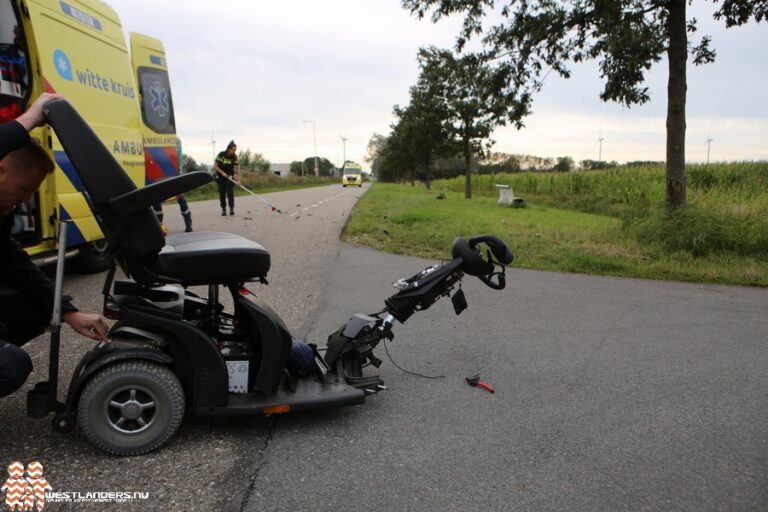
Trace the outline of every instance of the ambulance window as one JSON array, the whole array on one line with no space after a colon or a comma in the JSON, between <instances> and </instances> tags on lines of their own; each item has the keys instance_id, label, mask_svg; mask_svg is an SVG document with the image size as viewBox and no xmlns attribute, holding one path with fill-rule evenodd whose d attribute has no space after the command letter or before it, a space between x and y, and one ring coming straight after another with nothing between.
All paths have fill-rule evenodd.
<instances>
[{"instance_id":1,"label":"ambulance window","mask_svg":"<svg viewBox=\"0 0 768 512\"><path fill-rule=\"evenodd\" d=\"M142 116L145 124L157 133L175 133L175 122L169 80L166 71L150 68L139 68L138 74Z\"/></svg>"}]
</instances>

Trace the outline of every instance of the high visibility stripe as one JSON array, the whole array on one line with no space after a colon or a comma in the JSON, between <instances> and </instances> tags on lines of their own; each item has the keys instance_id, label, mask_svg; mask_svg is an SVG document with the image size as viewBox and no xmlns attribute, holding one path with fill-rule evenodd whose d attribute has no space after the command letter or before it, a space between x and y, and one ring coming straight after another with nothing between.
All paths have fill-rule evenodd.
<instances>
[{"instance_id":1,"label":"high visibility stripe","mask_svg":"<svg viewBox=\"0 0 768 512\"><path fill-rule=\"evenodd\" d=\"M55 151L55 159L57 164L62 170L66 176L78 192L83 192L85 189L74 167L66 153L63 151Z\"/></svg>"},{"instance_id":2,"label":"high visibility stripe","mask_svg":"<svg viewBox=\"0 0 768 512\"><path fill-rule=\"evenodd\" d=\"M159 179L172 176L179 175L179 170L178 153L176 147L144 147L145 158L146 178L146 184L149 184Z\"/></svg>"}]
</instances>

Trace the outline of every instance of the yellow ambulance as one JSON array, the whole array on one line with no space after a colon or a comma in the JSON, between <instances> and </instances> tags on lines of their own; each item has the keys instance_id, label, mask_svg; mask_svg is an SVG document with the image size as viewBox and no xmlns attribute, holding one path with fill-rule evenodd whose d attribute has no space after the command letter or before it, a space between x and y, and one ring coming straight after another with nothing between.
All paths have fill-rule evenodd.
<instances>
[{"instance_id":1,"label":"yellow ambulance","mask_svg":"<svg viewBox=\"0 0 768 512\"><path fill-rule=\"evenodd\" d=\"M342 183L343 187L350 186L355 186L362 187L362 169L360 165L354 162L346 161L342 169Z\"/></svg>"},{"instance_id":2,"label":"yellow ambulance","mask_svg":"<svg viewBox=\"0 0 768 512\"><path fill-rule=\"evenodd\" d=\"M0 0L0 123L14 118L43 92L56 92L64 95L83 116L138 186L164 177L178 174L179 166L173 106L163 45L158 39L131 33L128 46L117 12L99 0ZM82 186L67 156L50 128L42 127L32 132L50 151L57 170L43 183L32 204L21 205L15 213L13 234L40 264L53 259L57 248L56 223L59 218L72 220L68 231L67 252L78 270L92 272L103 270L108 266L107 249L103 236L82 195Z\"/></svg>"}]
</instances>

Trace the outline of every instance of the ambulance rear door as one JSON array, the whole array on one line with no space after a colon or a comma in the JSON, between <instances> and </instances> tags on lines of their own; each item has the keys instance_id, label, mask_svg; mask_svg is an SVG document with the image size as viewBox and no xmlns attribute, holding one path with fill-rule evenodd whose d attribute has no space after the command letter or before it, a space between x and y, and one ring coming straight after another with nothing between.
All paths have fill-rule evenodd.
<instances>
[{"instance_id":1,"label":"ambulance rear door","mask_svg":"<svg viewBox=\"0 0 768 512\"><path fill-rule=\"evenodd\" d=\"M130 41L132 64L138 86L145 160L145 178L146 184L168 177L178 175L180 166L173 104L164 46L160 40L142 34L130 33Z\"/></svg>"}]
</instances>

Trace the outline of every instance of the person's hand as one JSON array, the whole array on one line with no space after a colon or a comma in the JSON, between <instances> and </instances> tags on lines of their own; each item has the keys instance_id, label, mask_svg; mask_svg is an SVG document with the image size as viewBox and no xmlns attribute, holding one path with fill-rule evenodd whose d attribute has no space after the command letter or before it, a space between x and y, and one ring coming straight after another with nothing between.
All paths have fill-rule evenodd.
<instances>
[{"instance_id":1,"label":"person's hand","mask_svg":"<svg viewBox=\"0 0 768 512\"><path fill-rule=\"evenodd\" d=\"M42 93L33 103L26 112L20 115L16 120L18 122L28 131L30 131L36 127L41 126L46 123L42 112L44 104L49 101L63 98L63 95L48 93Z\"/></svg>"},{"instance_id":2,"label":"person's hand","mask_svg":"<svg viewBox=\"0 0 768 512\"><path fill-rule=\"evenodd\" d=\"M236 182L237 186L241 186L241 182L240 179L236 179L238 180Z\"/></svg>"},{"instance_id":3,"label":"person's hand","mask_svg":"<svg viewBox=\"0 0 768 512\"><path fill-rule=\"evenodd\" d=\"M65 313L61 318L77 332L82 335L98 341L106 341L109 328L105 320L101 315L95 314L87 314L77 311Z\"/></svg>"}]
</instances>

